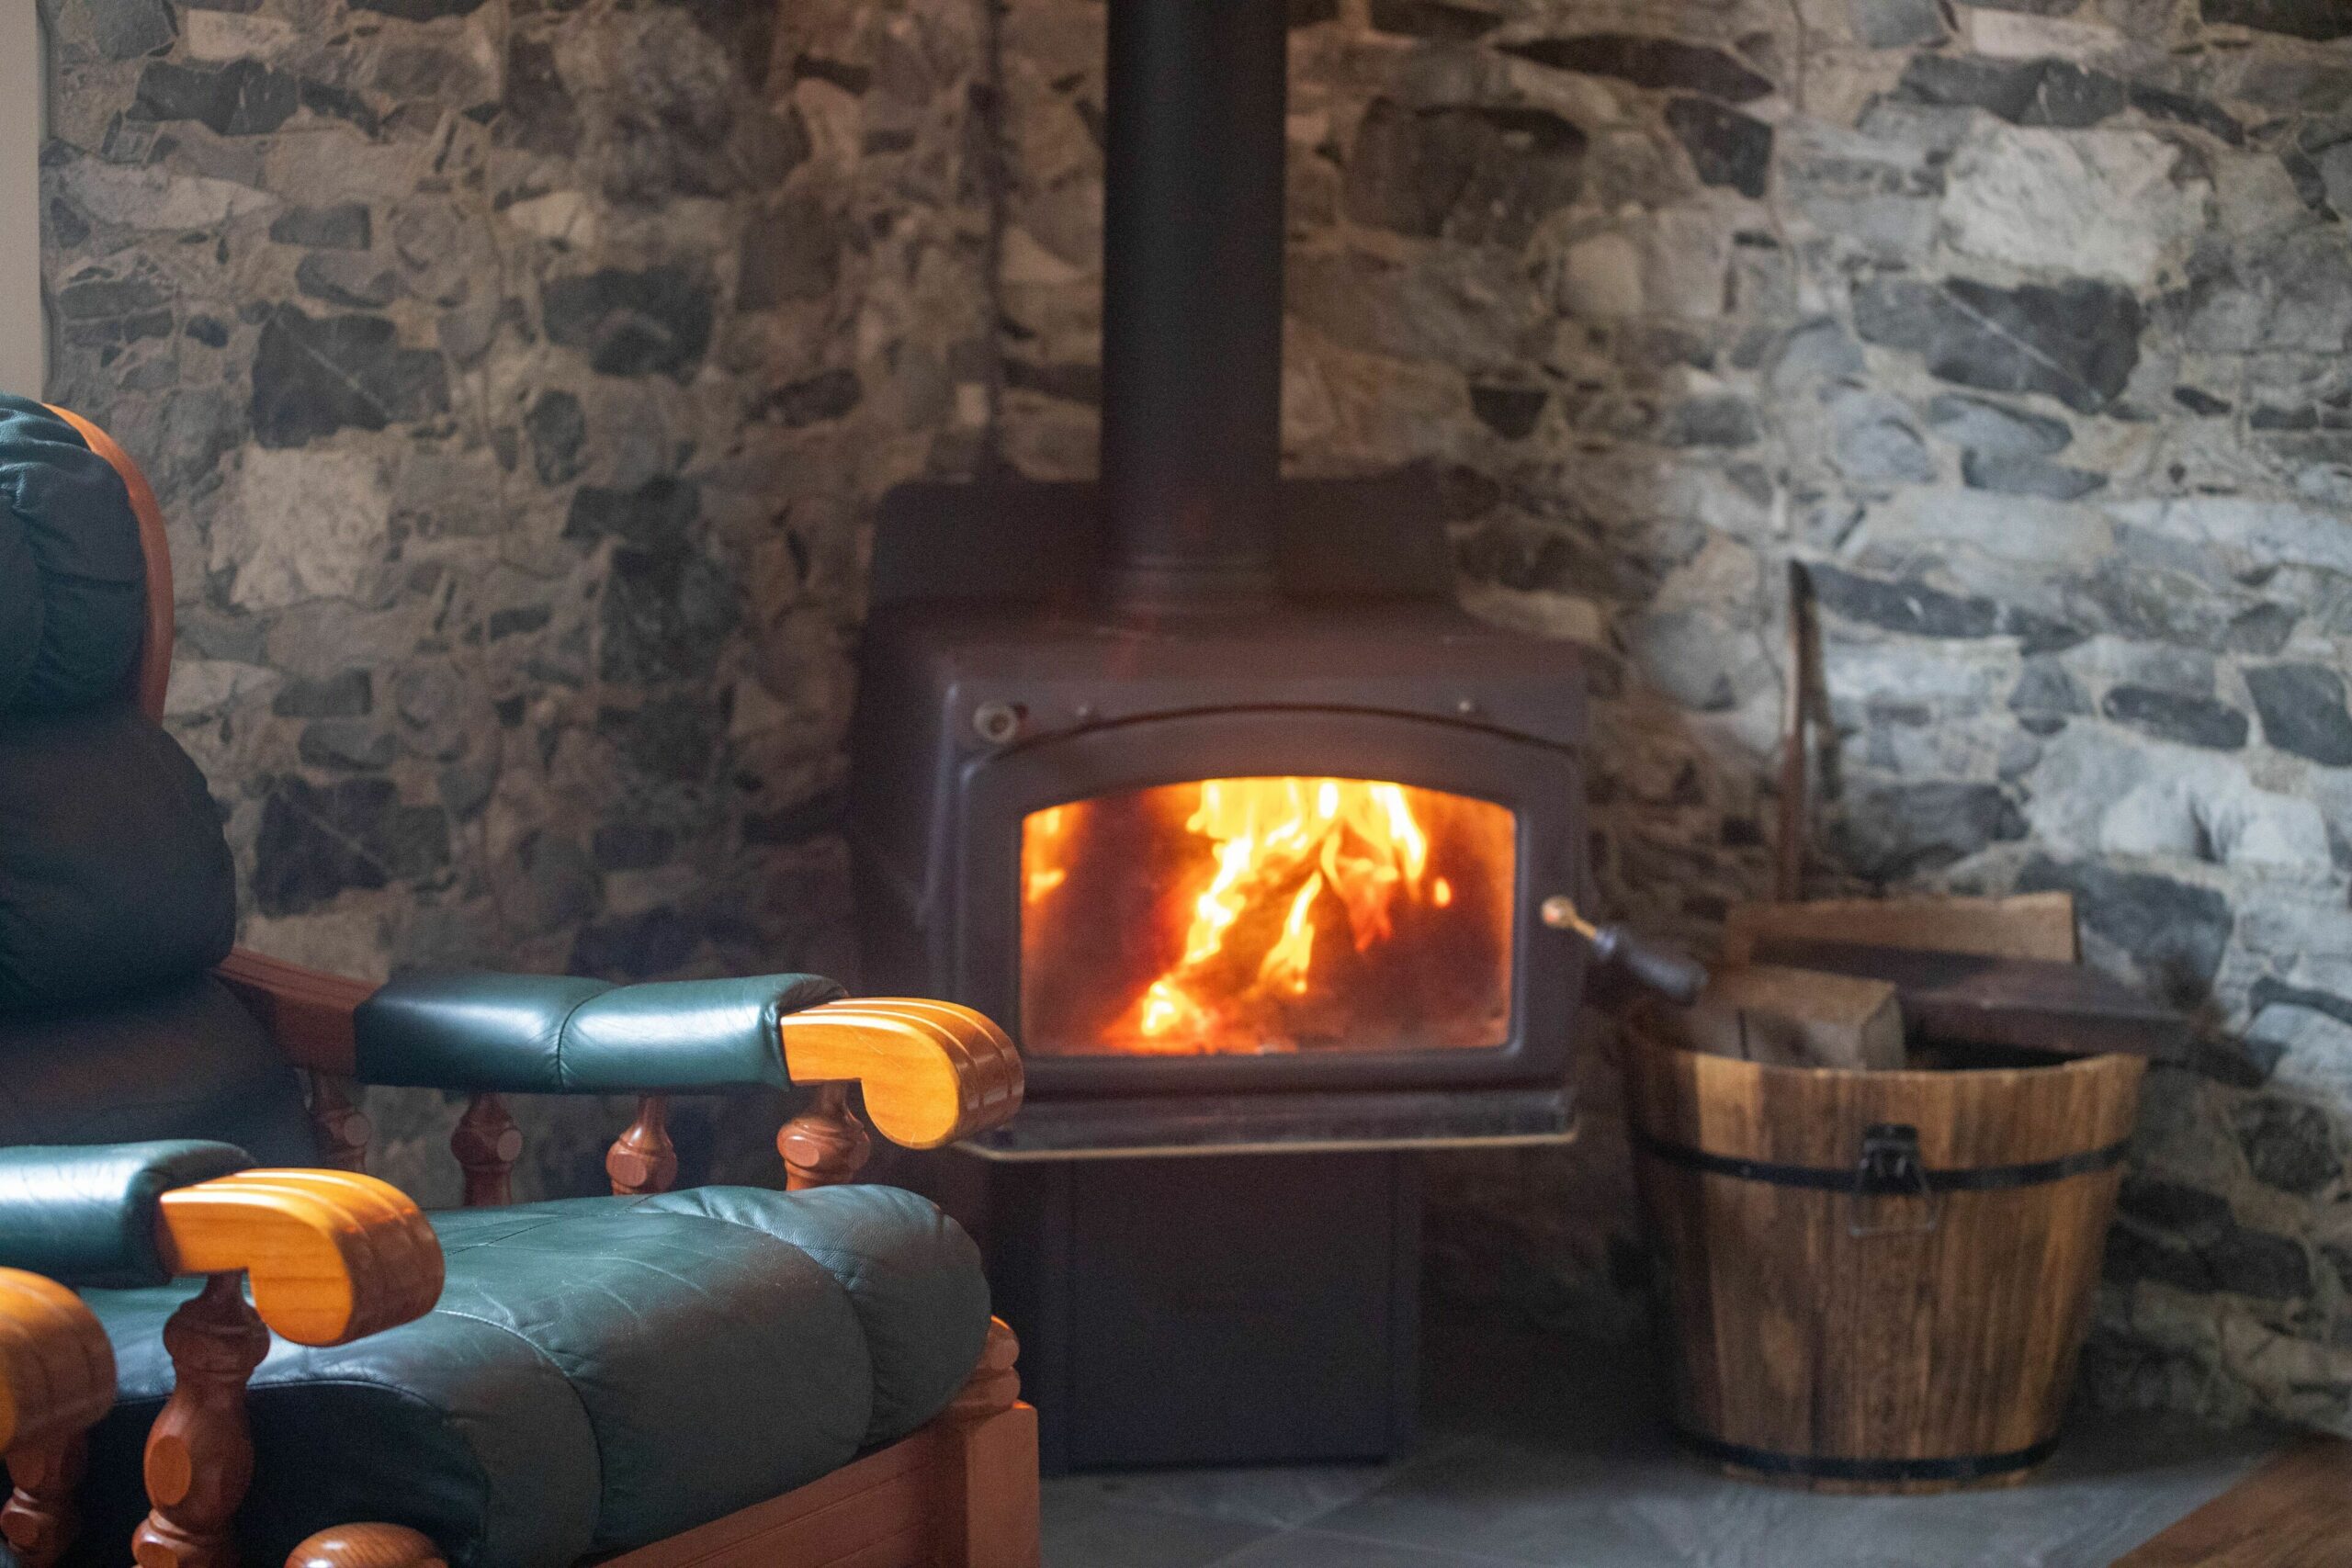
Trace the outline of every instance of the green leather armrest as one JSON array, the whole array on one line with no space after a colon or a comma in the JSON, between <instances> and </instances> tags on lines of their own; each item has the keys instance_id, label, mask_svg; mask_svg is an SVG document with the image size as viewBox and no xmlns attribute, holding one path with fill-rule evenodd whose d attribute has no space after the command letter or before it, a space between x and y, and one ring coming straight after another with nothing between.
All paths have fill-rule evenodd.
<instances>
[{"instance_id":1,"label":"green leather armrest","mask_svg":"<svg viewBox=\"0 0 2352 1568\"><path fill-rule=\"evenodd\" d=\"M0 1148L0 1266L32 1271L74 1286L126 1288L164 1284L173 1277L157 1254L157 1213L162 1193L248 1168L253 1162L243 1151L225 1144L187 1141L160 1141L87 1146L31 1145Z\"/></svg>"},{"instance_id":2,"label":"green leather armrest","mask_svg":"<svg viewBox=\"0 0 2352 1568\"><path fill-rule=\"evenodd\" d=\"M463 972L418 972L397 977L358 1006L354 1017L356 1077L370 1084L519 1093L600 1093L791 1087L781 1055L778 1021L784 1015L842 998L842 987L817 976L788 976L616 986L587 979Z\"/></svg>"}]
</instances>

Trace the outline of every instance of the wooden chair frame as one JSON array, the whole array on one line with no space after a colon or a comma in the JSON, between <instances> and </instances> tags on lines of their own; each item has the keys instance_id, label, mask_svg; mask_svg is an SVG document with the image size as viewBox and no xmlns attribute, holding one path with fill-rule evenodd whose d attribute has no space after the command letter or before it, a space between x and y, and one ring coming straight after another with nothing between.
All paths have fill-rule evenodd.
<instances>
[{"instance_id":1,"label":"wooden chair frame","mask_svg":"<svg viewBox=\"0 0 2352 1568\"><path fill-rule=\"evenodd\" d=\"M344 1344L429 1311L442 1286L442 1255L423 1213L399 1190L360 1173L370 1130L345 1087L355 1066L354 1011L376 987L239 950L217 973L311 1082L310 1112L327 1169L249 1171L165 1193L157 1222L159 1253L175 1271L208 1279L164 1330L178 1381L148 1440L145 1466L152 1512L132 1543L141 1568L235 1568L232 1524L254 1468L243 1393L273 1331L302 1344ZM1018 1400L1017 1342L997 1320L969 1382L941 1416L915 1434L804 1487L605 1563L616 1568L1035 1568L1039 1561L1035 1413ZM793 1083L817 1086L812 1104L777 1136L794 1190L851 1181L872 1146L846 1093L856 1083L867 1118L893 1143L934 1148L1009 1120L1023 1097L1020 1056L1000 1029L969 1010L910 998L830 1002L782 1019L777 1045ZM83 1466L84 1431L112 1400L112 1353L80 1303L50 1281L0 1270L0 1438L15 1485L0 1528L28 1568L51 1568L73 1537L72 1496ZM147 570L144 642L129 682L140 706L160 719L170 672L174 595L163 514L139 468L96 425L57 410L123 478L139 521ZM507 1202L523 1137L498 1094L475 1093L451 1137L469 1207ZM421 1568L439 1562L437 1548L413 1529L361 1522L311 1537L288 1558L288 1568ZM648 1085L605 1162L615 1194L667 1191L678 1170L662 1086ZM20 1416L15 1400L32 1386L48 1392L39 1420Z\"/></svg>"}]
</instances>

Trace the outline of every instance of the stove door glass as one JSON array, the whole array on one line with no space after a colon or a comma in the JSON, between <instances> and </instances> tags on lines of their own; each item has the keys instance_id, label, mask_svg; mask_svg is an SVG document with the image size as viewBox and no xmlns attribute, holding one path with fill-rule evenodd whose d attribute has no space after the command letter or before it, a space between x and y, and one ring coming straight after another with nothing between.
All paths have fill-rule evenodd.
<instances>
[{"instance_id":1,"label":"stove door glass","mask_svg":"<svg viewBox=\"0 0 2352 1568\"><path fill-rule=\"evenodd\" d=\"M1021 1032L1025 1052L1038 1055L1197 1055L1500 1048L1510 1038L1518 825L1508 807L1468 796L1373 780L1290 776L1213 779L1098 796L1028 814L1023 830Z\"/></svg>"}]
</instances>

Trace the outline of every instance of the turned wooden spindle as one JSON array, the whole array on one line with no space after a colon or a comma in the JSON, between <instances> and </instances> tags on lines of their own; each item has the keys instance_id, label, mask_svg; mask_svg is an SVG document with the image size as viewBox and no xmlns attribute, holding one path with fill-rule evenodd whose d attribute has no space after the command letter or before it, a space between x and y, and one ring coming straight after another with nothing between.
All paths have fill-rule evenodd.
<instances>
[{"instance_id":1,"label":"turned wooden spindle","mask_svg":"<svg viewBox=\"0 0 2352 1568\"><path fill-rule=\"evenodd\" d=\"M309 1113L320 1151L321 1163L327 1168L364 1173L366 1154L373 1134L369 1119L355 1104L339 1077L315 1070L309 1075L311 1088Z\"/></svg>"},{"instance_id":2,"label":"turned wooden spindle","mask_svg":"<svg viewBox=\"0 0 2352 1568\"><path fill-rule=\"evenodd\" d=\"M991 1318L983 1352L967 1382L947 1407L946 1416L958 1422L979 1419L1013 1406L1019 1396L1021 1384L1017 1368L1019 1343L1012 1328L1001 1318Z\"/></svg>"},{"instance_id":3,"label":"turned wooden spindle","mask_svg":"<svg viewBox=\"0 0 2352 1568\"><path fill-rule=\"evenodd\" d=\"M649 1093L639 1098L637 1118L610 1147L605 1163L615 1196L633 1196L666 1192L673 1188L678 1169L678 1157L667 1126L669 1096Z\"/></svg>"},{"instance_id":4,"label":"turned wooden spindle","mask_svg":"<svg viewBox=\"0 0 2352 1568\"><path fill-rule=\"evenodd\" d=\"M247 1381L268 1349L270 1334L244 1296L242 1273L210 1274L201 1292L175 1312L164 1327L164 1341L175 1367L175 1387L151 1430L145 1449L144 1473L152 1511L133 1536L133 1554L141 1568L235 1568L232 1518L252 1481L254 1460L245 1401Z\"/></svg>"},{"instance_id":5,"label":"turned wooden spindle","mask_svg":"<svg viewBox=\"0 0 2352 1568\"><path fill-rule=\"evenodd\" d=\"M386 1524L360 1524L334 1528L319 1532L300 1542L287 1557L285 1568L447 1568L439 1549L429 1538L412 1529Z\"/></svg>"},{"instance_id":6,"label":"turned wooden spindle","mask_svg":"<svg viewBox=\"0 0 2352 1568\"><path fill-rule=\"evenodd\" d=\"M4 1507L0 1507L0 1535L14 1551L21 1568L51 1568L74 1540L80 1520L74 1496L86 1468L86 1435L77 1431L50 1440L20 1443L7 1450L5 1463L15 1490Z\"/></svg>"},{"instance_id":7,"label":"turned wooden spindle","mask_svg":"<svg viewBox=\"0 0 2352 1568\"><path fill-rule=\"evenodd\" d=\"M1018 1403L1017 1339L1002 1319L991 1319L984 1349L968 1381L943 1415L939 1428L944 1450L939 1486L933 1496L933 1562L1033 1568L1040 1562L1041 1525L1038 1502L1036 1416L1033 1408Z\"/></svg>"},{"instance_id":8,"label":"turned wooden spindle","mask_svg":"<svg viewBox=\"0 0 2352 1568\"><path fill-rule=\"evenodd\" d=\"M74 1493L86 1466L85 1430L113 1405L117 1378L110 1345L96 1319L75 1294L52 1280L17 1270L0 1269L0 1443L13 1493L0 1507L0 1535L23 1568L50 1568L72 1543L79 1521Z\"/></svg>"},{"instance_id":9,"label":"turned wooden spindle","mask_svg":"<svg viewBox=\"0 0 2352 1568\"><path fill-rule=\"evenodd\" d=\"M469 1207L504 1206L512 1201L512 1171L523 1149L523 1134L497 1093L474 1094L451 1136L450 1146L464 1172L464 1206Z\"/></svg>"},{"instance_id":10,"label":"turned wooden spindle","mask_svg":"<svg viewBox=\"0 0 2352 1568\"><path fill-rule=\"evenodd\" d=\"M847 1087L840 1082L819 1085L808 1109L785 1124L776 1143L786 1167L788 1190L799 1190L849 1183L865 1165L871 1150L871 1136L848 1106Z\"/></svg>"}]
</instances>

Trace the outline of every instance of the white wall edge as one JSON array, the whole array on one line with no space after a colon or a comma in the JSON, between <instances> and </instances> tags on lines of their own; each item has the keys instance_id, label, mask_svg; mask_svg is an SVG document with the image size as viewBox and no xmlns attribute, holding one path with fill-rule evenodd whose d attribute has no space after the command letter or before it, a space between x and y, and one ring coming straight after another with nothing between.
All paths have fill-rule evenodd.
<instances>
[{"instance_id":1,"label":"white wall edge","mask_svg":"<svg viewBox=\"0 0 2352 1568\"><path fill-rule=\"evenodd\" d=\"M38 0L0 0L0 389L39 398L44 389L46 360L46 324L41 293L39 158L43 128L44 51Z\"/></svg>"}]
</instances>

